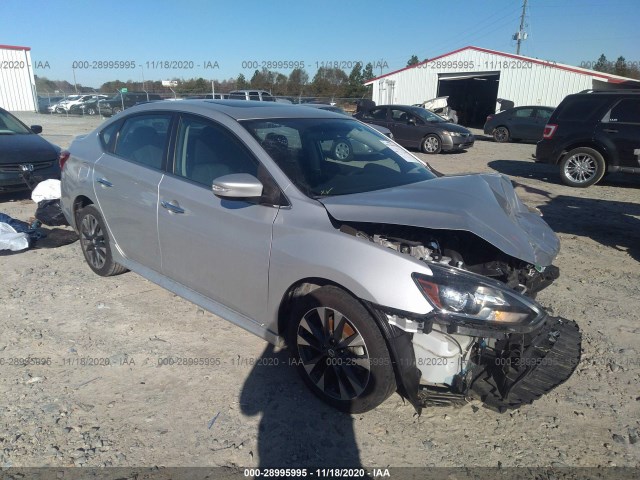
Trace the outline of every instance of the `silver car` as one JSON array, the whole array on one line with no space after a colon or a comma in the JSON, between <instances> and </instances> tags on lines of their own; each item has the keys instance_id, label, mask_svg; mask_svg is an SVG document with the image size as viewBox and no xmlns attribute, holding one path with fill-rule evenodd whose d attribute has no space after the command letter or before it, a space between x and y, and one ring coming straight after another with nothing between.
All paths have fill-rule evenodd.
<instances>
[{"instance_id":1,"label":"silver car","mask_svg":"<svg viewBox=\"0 0 640 480\"><path fill-rule=\"evenodd\" d=\"M62 169L62 207L69 222L79 233L82 250L91 270L104 277L131 270L276 345L287 345L303 380L322 400L346 412L364 412L374 408L396 391L419 411L425 405L463 403L470 397L480 398L488 407L501 412L531 402L569 378L579 361L581 337L576 323L550 315L532 298L559 275L552 263L559 249L559 240L537 213L527 208L517 197L510 181L502 175L442 176L386 136L352 118L314 108L263 102L188 100L177 102L156 102L134 107L73 142Z\"/></svg>"}]
</instances>

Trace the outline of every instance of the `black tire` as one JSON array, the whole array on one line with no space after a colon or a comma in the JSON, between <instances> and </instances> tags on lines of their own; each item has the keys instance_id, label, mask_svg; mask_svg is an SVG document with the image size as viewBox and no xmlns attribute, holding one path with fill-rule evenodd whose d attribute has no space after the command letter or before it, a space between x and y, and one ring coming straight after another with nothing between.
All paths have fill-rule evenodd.
<instances>
[{"instance_id":1,"label":"black tire","mask_svg":"<svg viewBox=\"0 0 640 480\"><path fill-rule=\"evenodd\" d=\"M579 147L570 151L565 155L560 163L560 176L563 183L572 187L585 188L595 184L602 179L606 171L606 163L602 155L596 150L586 147Z\"/></svg>"},{"instance_id":2,"label":"black tire","mask_svg":"<svg viewBox=\"0 0 640 480\"><path fill-rule=\"evenodd\" d=\"M333 286L326 286L317 289L306 295L294 306L288 326L287 337L290 354L302 379L315 395L328 404L342 411L352 413L362 413L373 409L385 401L398 387L385 340L375 321L362 304L340 288Z\"/></svg>"},{"instance_id":3,"label":"black tire","mask_svg":"<svg viewBox=\"0 0 640 480\"><path fill-rule=\"evenodd\" d=\"M110 243L107 229L100 213L93 205L88 205L77 212L77 226L79 234L81 247L86 261L90 268L98 275L107 277L124 273L128 270L121 265L113 261Z\"/></svg>"},{"instance_id":4,"label":"black tire","mask_svg":"<svg viewBox=\"0 0 640 480\"><path fill-rule=\"evenodd\" d=\"M428 134L423 140L421 144L421 149L423 153L428 154L439 154L442 149L442 143L441 138L434 134Z\"/></svg>"},{"instance_id":5,"label":"black tire","mask_svg":"<svg viewBox=\"0 0 640 480\"><path fill-rule=\"evenodd\" d=\"M504 126L499 126L493 130L492 135L495 141L499 143L506 143L510 141L510 132L508 128Z\"/></svg>"},{"instance_id":6,"label":"black tire","mask_svg":"<svg viewBox=\"0 0 640 480\"><path fill-rule=\"evenodd\" d=\"M90 115L92 116L97 114L97 112L96 108L92 107L88 107L86 111L88 115Z\"/></svg>"},{"instance_id":7,"label":"black tire","mask_svg":"<svg viewBox=\"0 0 640 480\"><path fill-rule=\"evenodd\" d=\"M333 142L331 152L331 156L335 159L341 161L346 161L350 160L353 156L353 148L350 142L346 139L339 139Z\"/></svg>"},{"instance_id":8,"label":"black tire","mask_svg":"<svg viewBox=\"0 0 640 480\"><path fill-rule=\"evenodd\" d=\"M115 115L123 110L122 109L121 107L113 107L112 110L112 115Z\"/></svg>"}]
</instances>

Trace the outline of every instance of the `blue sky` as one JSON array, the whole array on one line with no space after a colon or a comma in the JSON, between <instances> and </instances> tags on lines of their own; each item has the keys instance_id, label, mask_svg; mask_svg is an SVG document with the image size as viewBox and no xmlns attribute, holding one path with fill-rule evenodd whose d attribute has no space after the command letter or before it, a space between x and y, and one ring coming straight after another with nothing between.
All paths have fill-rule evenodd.
<instances>
[{"instance_id":1,"label":"blue sky","mask_svg":"<svg viewBox=\"0 0 640 480\"><path fill-rule=\"evenodd\" d=\"M510 38L518 29L522 0L460 0L453 2L414 0L381 1L377 0L327 0L323 1L287 0L227 2L196 0L112 0L108 2L69 0L0 0L0 44L30 46L33 63L48 62L50 68L36 68L36 75L73 81L73 62L116 61L136 61L136 68L125 70L75 68L77 83L95 87L108 80L155 80L197 77L223 79L243 73L250 79L254 68L243 68L243 61L304 61L307 72L313 77L318 62L370 62L384 65L374 73L384 73L404 67L411 54L429 58L469 45L515 53L515 42ZM520 54L573 65L595 60L603 52L611 61L623 54L629 62L640 62L640 0L529 0L526 21L529 38L523 45ZM184 69L160 69L157 61L187 61ZM286 75L291 71L283 68L278 70Z\"/></svg>"}]
</instances>

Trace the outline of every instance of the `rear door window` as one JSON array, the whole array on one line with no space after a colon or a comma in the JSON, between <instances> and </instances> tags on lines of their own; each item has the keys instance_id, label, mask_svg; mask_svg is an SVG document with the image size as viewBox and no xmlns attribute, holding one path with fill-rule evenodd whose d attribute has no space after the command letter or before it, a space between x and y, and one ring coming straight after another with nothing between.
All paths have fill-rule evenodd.
<instances>
[{"instance_id":1,"label":"rear door window","mask_svg":"<svg viewBox=\"0 0 640 480\"><path fill-rule=\"evenodd\" d=\"M592 116L596 112L602 108L607 100L606 98L588 97L576 97L567 102L560 111L557 119L564 121L582 121Z\"/></svg>"},{"instance_id":2,"label":"rear door window","mask_svg":"<svg viewBox=\"0 0 640 480\"><path fill-rule=\"evenodd\" d=\"M514 114L515 117L520 118L527 118L532 116L533 110L532 108L526 108L524 109L517 109Z\"/></svg>"},{"instance_id":3,"label":"rear door window","mask_svg":"<svg viewBox=\"0 0 640 480\"><path fill-rule=\"evenodd\" d=\"M545 120L549 119L552 113L552 110L538 108L537 110L536 108L536 118L540 118Z\"/></svg>"},{"instance_id":4,"label":"rear door window","mask_svg":"<svg viewBox=\"0 0 640 480\"><path fill-rule=\"evenodd\" d=\"M612 108L608 116L608 123L640 123L640 99L623 99Z\"/></svg>"},{"instance_id":5,"label":"rear door window","mask_svg":"<svg viewBox=\"0 0 640 480\"><path fill-rule=\"evenodd\" d=\"M370 111L363 114L363 118L364 118L372 120L386 120L387 110L386 108L375 108L370 110Z\"/></svg>"},{"instance_id":6,"label":"rear door window","mask_svg":"<svg viewBox=\"0 0 640 480\"><path fill-rule=\"evenodd\" d=\"M145 166L157 169L162 169L164 154L169 136L169 128L172 118L171 114L154 113L154 114L137 115L126 119L123 123L115 149L115 155Z\"/></svg>"}]
</instances>

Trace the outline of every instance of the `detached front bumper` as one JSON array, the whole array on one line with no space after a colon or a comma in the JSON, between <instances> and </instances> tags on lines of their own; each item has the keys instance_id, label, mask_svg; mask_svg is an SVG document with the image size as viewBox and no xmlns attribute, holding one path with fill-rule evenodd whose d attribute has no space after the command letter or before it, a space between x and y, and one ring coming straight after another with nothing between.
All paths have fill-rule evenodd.
<instances>
[{"instance_id":1,"label":"detached front bumper","mask_svg":"<svg viewBox=\"0 0 640 480\"><path fill-rule=\"evenodd\" d=\"M581 356L581 333L576 323L563 318L547 316L530 331L515 333L493 331L490 335L473 337L469 357L463 360L463 369L454 377L450 389L424 387L421 383L421 372L418 366L410 331L390 326L386 321L383 330L389 344L398 383L398 392L412 404L419 414L424 407L439 405L458 405L466 403L469 398L478 398L490 409L501 413L531 403L569 379L579 363ZM420 318L413 317L419 332L429 333L431 329L429 321L420 322ZM377 307L374 311L382 318L383 312Z\"/></svg>"},{"instance_id":2,"label":"detached front bumper","mask_svg":"<svg viewBox=\"0 0 640 480\"><path fill-rule=\"evenodd\" d=\"M501 412L531 403L569 379L581 360L581 332L575 322L559 317L547 317L547 320L541 328L527 335L511 335L499 342L491 349L486 348L478 350L476 358L477 365L471 372L472 378L467 390L471 394L481 399L488 408Z\"/></svg>"}]
</instances>

